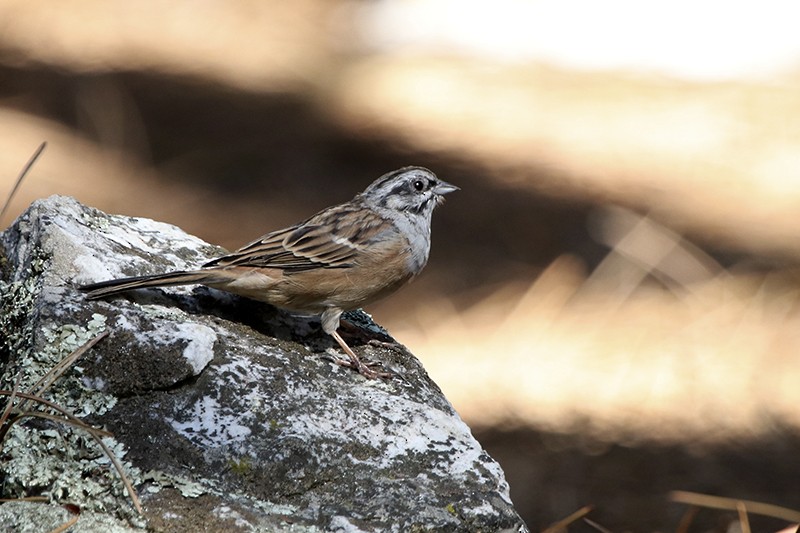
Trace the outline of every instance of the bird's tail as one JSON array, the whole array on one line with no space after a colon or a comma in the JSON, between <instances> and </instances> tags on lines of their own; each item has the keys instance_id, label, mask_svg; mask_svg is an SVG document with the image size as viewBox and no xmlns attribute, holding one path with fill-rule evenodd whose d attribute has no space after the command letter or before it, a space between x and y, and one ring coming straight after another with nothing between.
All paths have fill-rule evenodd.
<instances>
[{"instance_id":1,"label":"bird's tail","mask_svg":"<svg viewBox=\"0 0 800 533\"><path fill-rule=\"evenodd\" d=\"M79 286L78 290L86 292L89 299L96 299L140 288L183 285L192 284L212 284L216 282L223 281L218 273L199 270L201 271L179 271L163 274L115 279Z\"/></svg>"}]
</instances>

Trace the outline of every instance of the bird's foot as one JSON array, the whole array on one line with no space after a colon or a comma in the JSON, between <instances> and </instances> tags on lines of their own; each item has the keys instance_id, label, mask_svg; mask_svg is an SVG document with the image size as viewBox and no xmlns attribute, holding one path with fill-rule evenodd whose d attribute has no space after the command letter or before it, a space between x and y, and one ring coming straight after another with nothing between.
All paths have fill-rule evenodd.
<instances>
[{"instance_id":1,"label":"bird's foot","mask_svg":"<svg viewBox=\"0 0 800 533\"><path fill-rule=\"evenodd\" d=\"M345 366L356 370L367 379L378 379L376 378L390 379L394 376L392 373L374 370L370 367L377 366L381 366L377 363L369 362L363 362L347 344L335 330L330 334L337 342L348 357L348 359L341 359L335 358L334 361L341 366Z\"/></svg>"}]
</instances>

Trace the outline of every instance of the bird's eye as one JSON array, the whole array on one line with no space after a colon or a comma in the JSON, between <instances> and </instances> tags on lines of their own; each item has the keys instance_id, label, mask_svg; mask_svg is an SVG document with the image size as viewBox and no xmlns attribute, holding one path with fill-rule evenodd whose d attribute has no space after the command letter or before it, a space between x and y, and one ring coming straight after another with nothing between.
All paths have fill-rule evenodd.
<instances>
[{"instance_id":1,"label":"bird's eye","mask_svg":"<svg viewBox=\"0 0 800 533\"><path fill-rule=\"evenodd\" d=\"M413 182L413 186L415 190L419 192L423 190L424 190L425 186L424 180L418 179Z\"/></svg>"}]
</instances>

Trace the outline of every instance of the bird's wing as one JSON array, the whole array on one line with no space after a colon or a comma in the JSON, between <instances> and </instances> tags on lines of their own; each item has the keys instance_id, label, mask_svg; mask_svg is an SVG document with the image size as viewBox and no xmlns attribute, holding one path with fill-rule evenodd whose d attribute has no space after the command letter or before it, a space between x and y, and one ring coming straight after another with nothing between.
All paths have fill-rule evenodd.
<instances>
[{"instance_id":1,"label":"bird's wing","mask_svg":"<svg viewBox=\"0 0 800 533\"><path fill-rule=\"evenodd\" d=\"M222 267L231 266L254 267L283 269L288 272L296 272L321 268L349 268L353 266L364 249L382 233L391 231L392 224L364 206L350 203L333 207L323 211L299 224L267 234L234 252L205 264L204 267Z\"/></svg>"}]
</instances>

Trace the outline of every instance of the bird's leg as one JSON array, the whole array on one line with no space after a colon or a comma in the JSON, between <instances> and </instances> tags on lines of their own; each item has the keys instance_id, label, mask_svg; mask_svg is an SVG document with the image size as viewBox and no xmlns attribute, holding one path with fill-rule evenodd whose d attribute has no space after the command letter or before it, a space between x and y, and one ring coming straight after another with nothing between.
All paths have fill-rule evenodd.
<instances>
[{"instance_id":1,"label":"bird's leg","mask_svg":"<svg viewBox=\"0 0 800 533\"><path fill-rule=\"evenodd\" d=\"M372 369L360 359L341 337L338 332L334 330L330 335L335 339L342 349L348 356L350 360L334 359L337 364L356 369L362 375L368 379L375 379L380 378L389 379L393 377L393 374L389 372L380 372Z\"/></svg>"},{"instance_id":2,"label":"bird's leg","mask_svg":"<svg viewBox=\"0 0 800 533\"><path fill-rule=\"evenodd\" d=\"M393 374L385 372L380 372L373 370L359 358L338 333L338 328L340 324L341 309L333 307L328 307L321 315L321 319L323 330L334 338L342 349L348 356L350 360L335 359L335 362L340 365L356 369L362 375L368 379L385 378L391 378Z\"/></svg>"}]
</instances>

